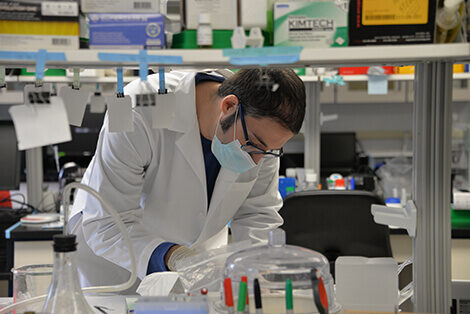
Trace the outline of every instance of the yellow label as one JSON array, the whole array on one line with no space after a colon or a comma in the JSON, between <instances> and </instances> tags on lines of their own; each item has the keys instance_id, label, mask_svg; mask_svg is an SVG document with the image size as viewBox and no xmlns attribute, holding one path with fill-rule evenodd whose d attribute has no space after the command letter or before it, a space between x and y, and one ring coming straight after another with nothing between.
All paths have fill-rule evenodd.
<instances>
[{"instance_id":1,"label":"yellow label","mask_svg":"<svg viewBox=\"0 0 470 314\"><path fill-rule=\"evenodd\" d=\"M11 34L34 35L60 35L79 36L79 22L59 21L27 21L5 20L0 20L0 34Z\"/></svg>"},{"instance_id":2,"label":"yellow label","mask_svg":"<svg viewBox=\"0 0 470 314\"><path fill-rule=\"evenodd\" d=\"M391 25L414 24L427 24L428 20L429 0L362 0L362 25Z\"/></svg>"}]
</instances>

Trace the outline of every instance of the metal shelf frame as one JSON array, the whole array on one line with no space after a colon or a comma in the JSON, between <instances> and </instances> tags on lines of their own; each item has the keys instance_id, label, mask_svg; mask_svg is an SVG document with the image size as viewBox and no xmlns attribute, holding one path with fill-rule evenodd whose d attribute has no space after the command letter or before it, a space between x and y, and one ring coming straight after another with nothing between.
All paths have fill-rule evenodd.
<instances>
[{"instance_id":1,"label":"metal shelf frame","mask_svg":"<svg viewBox=\"0 0 470 314\"><path fill-rule=\"evenodd\" d=\"M413 158L414 168L412 197L418 209L417 235L413 242L413 253L415 264L413 277L414 281L414 303L416 312L441 313L450 313L451 300L450 253L450 165L451 149L452 63L470 62L470 44L444 44L442 45L421 45L358 47L319 49L302 49L298 62L291 64L280 64L274 65L289 67L363 65L416 65L416 76L407 76L407 80L414 80L415 91L413 117ZM320 110L320 78L305 79L307 94L307 105L305 147L305 166L314 168L319 174ZM230 68L253 67L253 65L241 66L234 66L221 50L160 50L162 51L148 51L149 56L182 56L184 63L164 65L168 68L198 68L221 67ZM125 51L76 50L78 51L65 51L66 61L47 61L47 68L95 68L138 67L138 62L111 62L98 60L98 52L138 54L137 50ZM0 60L0 66L11 67L26 67L35 65L33 60ZM37 184L41 187L40 176L31 174ZM36 152L30 152L31 159L36 159L40 157ZM157 67L160 65L149 62L148 67ZM32 160L27 165L37 165ZM28 172L35 170L31 167Z\"/></svg>"}]
</instances>

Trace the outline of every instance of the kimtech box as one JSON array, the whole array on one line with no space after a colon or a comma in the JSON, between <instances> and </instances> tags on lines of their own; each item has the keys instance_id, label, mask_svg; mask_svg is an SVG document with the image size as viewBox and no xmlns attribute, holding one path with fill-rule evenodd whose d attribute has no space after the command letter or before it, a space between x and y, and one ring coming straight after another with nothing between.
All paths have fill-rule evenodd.
<instances>
[{"instance_id":1,"label":"kimtech box","mask_svg":"<svg viewBox=\"0 0 470 314\"><path fill-rule=\"evenodd\" d=\"M304 2L299 1L281 2L276 2L274 6L274 46L298 46L319 48L332 47L340 47L348 45L348 0L320 0L316 1Z\"/></svg>"},{"instance_id":2,"label":"kimtech box","mask_svg":"<svg viewBox=\"0 0 470 314\"><path fill-rule=\"evenodd\" d=\"M113 13L108 14L102 13L92 13L88 15L89 19L89 45L91 49L162 49L165 45L164 23L165 19L162 14L154 14L132 13L127 14Z\"/></svg>"},{"instance_id":3,"label":"kimtech box","mask_svg":"<svg viewBox=\"0 0 470 314\"><path fill-rule=\"evenodd\" d=\"M79 38L78 5L77 1L51 1L29 0L24 0L20 1L0 1L0 46L2 50L36 50L40 49L57 50L70 50L79 48Z\"/></svg>"},{"instance_id":4,"label":"kimtech box","mask_svg":"<svg viewBox=\"0 0 470 314\"><path fill-rule=\"evenodd\" d=\"M85 13L135 13L160 13L160 0L81 0L81 11Z\"/></svg>"},{"instance_id":5,"label":"kimtech box","mask_svg":"<svg viewBox=\"0 0 470 314\"><path fill-rule=\"evenodd\" d=\"M349 12L349 45L353 46L358 45L376 45L399 44L416 44L431 43L434 41L436 6L436 0L351 0Z\"/></svg>"}]
</instances>

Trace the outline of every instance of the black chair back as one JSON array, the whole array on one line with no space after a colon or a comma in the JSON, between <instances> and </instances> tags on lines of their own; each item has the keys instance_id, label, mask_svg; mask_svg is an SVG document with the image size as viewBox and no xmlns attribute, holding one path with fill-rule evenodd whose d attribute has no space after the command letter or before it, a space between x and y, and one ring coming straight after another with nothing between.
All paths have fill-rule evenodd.
<instances>
[{"instance_id":1,"label":"black chair back","mask_svg":"<svg viewBox=\"0 0 470 314\"><path fill-rule=\"evenodd\" d=\"M292 193L285 198L283 206L279 212L284 220L283 230L285 230L287 243L312 249L325 255L330 262L332 275L334 273L334 263L337 257L342 256L387 257L392 257L389 233L389 227L375 223L370 209L372 204L383 204L380 198L371 192L359 191L319 190L321 191L308 191Z\"/></svg>"}]
</instances>

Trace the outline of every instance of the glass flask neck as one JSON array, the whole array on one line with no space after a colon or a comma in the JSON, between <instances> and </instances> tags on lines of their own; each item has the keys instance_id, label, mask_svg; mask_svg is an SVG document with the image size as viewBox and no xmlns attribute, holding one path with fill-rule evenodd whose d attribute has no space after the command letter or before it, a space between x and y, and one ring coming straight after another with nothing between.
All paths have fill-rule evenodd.
<instances>
[{"instance_id":1,"label":"glass flask neck","mask_svg":"<svg viewBox=\"0 0 470 314\"><path fill-rule=\"evenodd\" d=\"M78 273L75 264L75 251L70 252L54 252L54 265L52 279L47 298L43 308L43 312L58 314L92 313L93 311L87 302L82 292L78 277Z\"/></svg>"}]
</instances>

